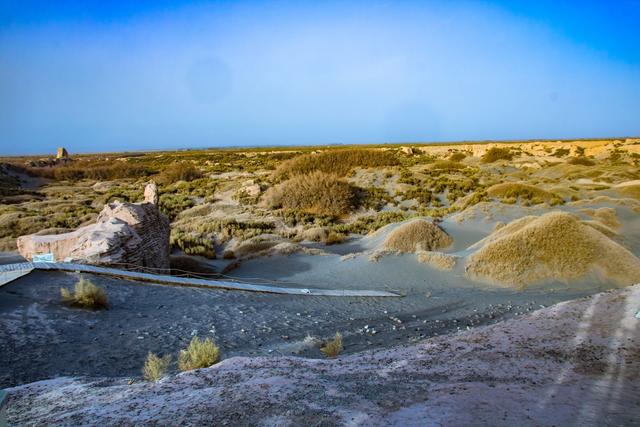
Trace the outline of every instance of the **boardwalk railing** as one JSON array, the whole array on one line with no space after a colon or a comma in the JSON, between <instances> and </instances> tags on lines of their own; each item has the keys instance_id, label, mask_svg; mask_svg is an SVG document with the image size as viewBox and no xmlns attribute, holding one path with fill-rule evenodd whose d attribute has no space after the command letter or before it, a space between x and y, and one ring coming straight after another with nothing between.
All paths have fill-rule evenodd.
<instances>
[{"instance_id":1,"label":"boardwalk railing","mask_svg":"<svg viewBox=\"0 0 640 427\"><path fill-rule=\"evenodd\" d=\"M12 264L0 265L0 286L16 279L34 270L42 270L75 272L101 275L154 283L179 286L207 288L244 291L294 295L356 297L400 297L401 295L392 292L373 290L347 290L283 287L234 282L230 281L199 279L158 274L154 274L81 264L69 263L26 262Z\"/></svg>"}]
</instances>

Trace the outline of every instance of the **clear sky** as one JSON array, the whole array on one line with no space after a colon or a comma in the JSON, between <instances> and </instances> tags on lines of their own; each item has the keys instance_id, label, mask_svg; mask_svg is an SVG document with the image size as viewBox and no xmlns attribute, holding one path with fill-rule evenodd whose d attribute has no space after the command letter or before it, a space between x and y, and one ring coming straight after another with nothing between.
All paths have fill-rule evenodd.
<instances>
[{"instance_id":1,"label":"clear sky","mask_svg":"<svg viewBox=\"0 0 640 427\"><path fill-rule=\"evenodd\" d=\"M0 154L51 153L60 145L72 152L85 152L248 145L311 144L590 137L640 135L640 0L591 1L279 1L211 2L75 0L0 0Z\"/></svg>"}]
</instances>

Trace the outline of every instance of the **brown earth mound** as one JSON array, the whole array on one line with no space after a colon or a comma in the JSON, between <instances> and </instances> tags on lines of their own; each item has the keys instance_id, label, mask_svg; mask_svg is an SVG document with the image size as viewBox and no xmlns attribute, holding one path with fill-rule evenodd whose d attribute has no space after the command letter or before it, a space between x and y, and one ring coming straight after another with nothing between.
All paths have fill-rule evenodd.
<instances>
[{"instance_id":1,"label":"brown earth mound","mask_svg":"<svg viewBox=\"0 0 640 427\"><path fill-rule=\"evenodd\" d=\"M384 249L409 253L418 250L424 250L429 251L443 248L452 244L453 240L447 233L438 226L428 221L421 219L416 219L402 225L393 230L387 237L383 244Z\"/></svg>"},{"instance_id":2,"label":"brown earth mound","mask_svg":"<svg viewBox=\"0 0 640 427\"><path fill-rule=\"evenodd\" d=\"M596 229L583 223L574 215L562 212L553 212L537 217L525 217L508 224L477 244L481 248L467 259L466 274L470 278L511 287L522 287L547 280L555 280L566 281L583 277L589 273L597 273L609 282L618 286L625 286L640 281L640 259L623 247Z\"/></svg>"}]
</instances>

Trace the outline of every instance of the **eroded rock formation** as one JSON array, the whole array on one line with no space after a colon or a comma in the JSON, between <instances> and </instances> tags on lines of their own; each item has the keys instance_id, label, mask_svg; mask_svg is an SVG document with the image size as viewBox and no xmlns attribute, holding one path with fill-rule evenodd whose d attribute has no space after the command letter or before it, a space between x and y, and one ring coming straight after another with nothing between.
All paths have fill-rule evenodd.
<instances>
[{"instance_id":1,"label":"eroded rock formation","mask_svg":"<svg viewBox=\"0 0 640 427\"><path fill-rule=\"evenodd\" d=\"M17 243L20 254L30 261L35 254L52 253L56 261L65 261L101 265L149 267L161 270L169 269L169 247L170 225L168 219L160 213L155 202L158 198L156 184L149 184L145 190L145 203L130 203L116 202L107 204L100 213L95 223L72 232L58 235L29 235L19 237Z\"/></svg>"}]
</instances>

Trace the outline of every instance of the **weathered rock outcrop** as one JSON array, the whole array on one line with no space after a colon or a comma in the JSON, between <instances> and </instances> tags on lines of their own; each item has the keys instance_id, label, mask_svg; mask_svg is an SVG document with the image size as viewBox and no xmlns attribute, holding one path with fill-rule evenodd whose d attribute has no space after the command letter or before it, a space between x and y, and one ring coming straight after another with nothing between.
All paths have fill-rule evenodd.
<instances>
[{"instance_id":1,"label":"weathered rock outcrop","mask_svg":"<svg viewBox=\"0 0 640 427\"><path fill-rule=\"evenodd\" d=\"M17 243L19 253L29 261L35 254L52 253L56 261L67 261L99 265L132 265L160 269L169 269L169 245L170 227L168 219L158 211L156 204L147 202L141 203L129 203L115 202L106 205L99 215L96 223L66 234L52 235L29 235L19 237ZM157 200L157 190L154 185L148 185L145 194L147 200Z\"/></svg>"}]
</instances>

